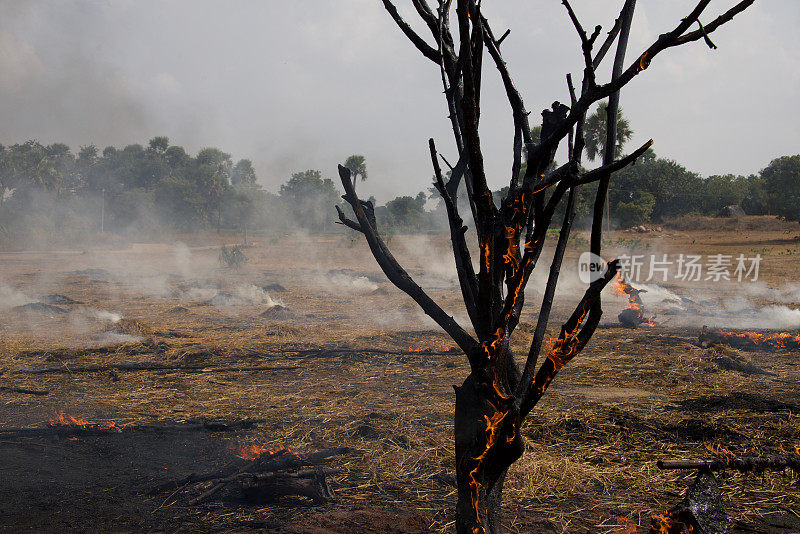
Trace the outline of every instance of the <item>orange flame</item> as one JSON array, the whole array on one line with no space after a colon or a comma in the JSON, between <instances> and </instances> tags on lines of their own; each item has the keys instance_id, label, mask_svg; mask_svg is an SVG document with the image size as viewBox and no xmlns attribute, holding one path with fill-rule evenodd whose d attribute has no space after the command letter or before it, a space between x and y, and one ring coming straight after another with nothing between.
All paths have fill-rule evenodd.
<instances>
[{"instance_id":1,"label":"orange flame","mask_svg":"<svg viewBox=\"0 0 800 534\"><path fill-rule=\"evenodd\" d=\"M629 518L627 517L617 517L617 528L614 532L614 534L636 534L638 525Z\"/></svg>"},{"instance_id":2,"label":"orange flame","mask_svg":"<svg viewBox=\"0 0 800 534\"><path fill-rule=\"evenodd\" d=\"M625 296L630 293L631 286L623 280L621 275L615 278L610 287L612 291L620 296Z\"/></svg>"},{"instance_id":3,"label":"orange flame","mask_svg":"<svg viewBox=\"0 0 800 534\"><path fill-rule=\"evenodd\" d=\"M721 444L717 444L716 446L712 446L704 443L705 448L723 461L728 465L736 458L735 454Z\"/></svg>"},{"instance_id":4,"label":"orange flame","mask_svg":"<svg viewBox=\"0 0 800 534\"><path fill-rule=\"evenodd\" d=\"M651 533L666 534L672 534L680 531L680 528L675 523L669 514L665 515L652 516L651 521Z\"/></svg>"},{"instance_id":5,"label":"orange flame","mask_svg":"<svg viewBox=\"0 0 800 534\"><path fill-rule=\"evenodd\" d=\"M649 65L650 62L647 59L648 52L646 50L640 57L638 65L637 73L641 71L646 69Z\"/></svg>"},{"instance_id":6,"label":"orange flame","mask_svg":"<svg viewBox=\"0 0 800 534\"><path fill-rule=\"evenodd\" d=\"M76 427L88 430L111 430L120 432L124 429L135 425L131 423L120 425L115 422L99 423L76 418L57 410L54 417L49 420L50 426L57 427L57 426Z\"/></svg>"},{"instance_id":7,"label":"orange flame","mask_svg":"<svg viewBox=\"0 0 800 534\"><path fill-rule=\"evenodd\" d=\"M278 445L277 448L270 448L260 445L252 444L250 445L244 445L239 447L236 452L237 457L247 460L255 460L265 455L272 456L282 452L287 452L288 450L282 445Z\"/></svg>"},{"instance_id":8,"label":"orange flame","mask_svg":"<svg viewBox=\"0 0 800 534\"><path fill-rule=\"evenodd\" d=\"M627 296L628 300L628 308L636 311L642 323L652 327L656 325L652 318L644 318L643 311L640 299L638 296L639 291L638 291L629 283L624 280L621 274L619 274L610 287L613 292L620 296Z\"/></svg>"},{"instance_id":9,"label":"orange flame","mask_svg":"<svg viewBox=\"0 0 800 534\"><path fill-rule=\"evenodd\" d=\"M714 330L714 333L730 340L748 342L758 346L764 346L781 349L794 348L800 344L800 334L795 334L787 332L769 333L750 331Z\"/></svg>"},{"instance_id":10,"label":"orange flame","mask_svg":"<svg viewBox=\"0 0 800 534\"><path fill-rule=\"evenodd\" d=\"M479 246L481 249L481 254L485 271L486 273L490 272L491 262L491 253L490 249L489 238L484 238L479 240Z\"/></svg>"},{"instance_id":11,"label":"orange flame","mask_svg":"<svg viewBox=\"0 0 800 534\"><path fill-rule=\"evenodd\" d=\"M438 352L454 352L458 349L454 345L438 344L434 347L428 346L410 346L408 350L411 352L427 353Z\"/></svg>"},{"instance_id":12,"label":"orange flame","mask_svg":"<svg viewBox=\"0 0 800 534\"><path fill-rule=\"evenodd\" d=\"M498 440L500 424L510 412L502 412L498 410L492 405L495 413L491 416L483 415L486 425L486 445L484 451L478 456L474 458L477 463L475 467L469 474L470 480L469 484L472 491L472 501L476 516L476 526L473 527L473 534L479 534L485 531L482 526L482 522L479 507L481 499L485 497L485 488L477 479L478 472L481 466L483 461L487 456Z\"/></svg>"}]
</instances>

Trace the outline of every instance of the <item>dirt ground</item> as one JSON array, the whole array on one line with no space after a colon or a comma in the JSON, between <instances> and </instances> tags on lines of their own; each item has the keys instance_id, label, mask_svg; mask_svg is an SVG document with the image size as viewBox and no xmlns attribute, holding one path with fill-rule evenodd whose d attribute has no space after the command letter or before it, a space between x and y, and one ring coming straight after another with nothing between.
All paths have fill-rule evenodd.
<instances>
[{"instance_id":1,"label":"dirt ground","mask_svg":"<svg viewBox=\"0 0 800 534\"><path fill-rule=\"evenodd\" d=\"M250 260L237 271L221 267L217 258L223 238L213 235L174 236L161 242L76 250L0 252L0 387L0 515L1 532L347 532L402 533L451 532L454 528L453 386L461 383L468 373L467 361L407 297L388 283L362 243L345 237L256 237L245 253ZM609 294L605 302L607 317L584 352L564 369L523 427L527 454L513 466L506 484L505 520L508 532L646 532L651 518L678 504L693 474L658 470L656 459L712 457L706 446L723 445L736 454L782 453L800 445L800 369L797 351L742 351L722 346L698 346L699 323L680 326L675 318L656 318L656 326L627 330L614 321L626 302ZM327 479L338 500L323 505L292 497L267 505L250 505L234 496L191 506L192 487L148 495L153 485L238 462L237 449L250 443L302 452L345 445L352 450L325 465L338 470ZM761 279L770 288L798 281L799 226L748 220L728 224L696 224L644 234L613 233L609 253L637 247L643 253L762 254ZM719 477L735 532L800 532L800 479L790 472L751 474L722 472ZM464 321L444 236L393 236L390 245L411 274L459 321ZM536 285L533 281L514 348L525 352L535 323ZM124 429L96 432L49 426L56 412ZM578 297L564 284L566 295L557 302L553 334ZM17 308L56 293L77 301L30 309ZM202 422L255 420L243 428L223 429ZM125 370L132 363L157 364L171 369ZM672 284L669 290L691 297L691 285ZM769 306L768 293L753 292L753 301ZM746 364L751 371L732 371L725 361ZM428 265L422 252L432 247L435 262ZM736 294L737 285L711 289ZM800 301L784 301L789 310L800 308ZM576 259L580 246L573 246L569 262ZM61 372L32 373L50 366Z\"/></svg>"}]
</instances>

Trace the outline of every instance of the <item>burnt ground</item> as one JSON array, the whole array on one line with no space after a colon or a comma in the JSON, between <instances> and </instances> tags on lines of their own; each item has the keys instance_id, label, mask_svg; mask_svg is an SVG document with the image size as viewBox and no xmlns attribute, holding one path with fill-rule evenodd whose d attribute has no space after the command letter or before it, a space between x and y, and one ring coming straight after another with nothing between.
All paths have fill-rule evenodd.
<instances>
[{"instance_id":1,"label":"burnt ground","mask_svg":"<svg viewBox=\"0 0 800 534\"><path fill-rule=\"evenodd\" d=\"M285 250L285 242L264 240L246 251L251 261L238 273L217 268L215 248L191 247L191 266L176 264L172 246L139 245L127 250L0 255L4 283L31 297L59 293L83 304L65 304L66 315L0 309L0 386L48 392L42 396L0 389L0 530L7 532L163 531L168 532L448 532L453 530L452 386L465 378L468 366L443 335L422 320L412 304L389 285L369 261L358 259L365 251L332 238L305 244L303 269ZM710 457L707 447L721 444L739 455L790 451L800 444L798 352L751 352L697 345L698 329L661 326L631 330L610 323L601 327L587 349L562 372L524 427L527 453L511 470L506 486L506 521L509 532L618 532L645 531L651 517L678 503L692 475L657 470L656 459ZM236 457L237 448L250 443L302 452L344 445L354 449L326 465L339 470L328 479L339 500L318 506L300 497L266 505L246 504L234 494L192 507L192 487L148 495L147 490L162 482L247 461ZM797 475L786 473L743 474L725 472L719 476L735 532L797 532L800 528L800 488ZM453 282L439 273L424 270L411 260L410 272L423 276L435 297L457 311ZM49 421L57 411L102 424L113 421L126 428L101 432L50 428ZM263 316L271 304L241 288L277 284L286 290L269 292L288 309ZM253 418L259 421L245 429L203 428L202 421L236 421ZM247 300L227 307L203 304L216 294L244 294ZM536 316L524 316L516 349L523 351ZM745 373L717 363L728 359L772 374ZM179 369L123 370L130 363L183 367ZM32 374L27 371L48 367L66 367L67 372ZM771 275L780 278L791 268L777 261ZM117 322L96 310L112 311L125 317ZM87 365L103 365L100 371L80 370Z\"/></svg>"}]
</instances>

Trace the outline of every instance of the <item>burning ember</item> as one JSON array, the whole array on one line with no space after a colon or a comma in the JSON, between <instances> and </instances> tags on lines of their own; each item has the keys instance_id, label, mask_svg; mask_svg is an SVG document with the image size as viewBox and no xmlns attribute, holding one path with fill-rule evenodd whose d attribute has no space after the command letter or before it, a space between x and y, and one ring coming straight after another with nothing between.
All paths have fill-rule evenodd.
<instances>
[{"instance_id":1,"label":"burning ember","mask_svg":"<svg viewBox=\"0 0 800 534\"><path fill-rule=\"evenodd\" d=\"M617 528L613 534L636 534L638 527L638 525L628 517L617 517Z\"/></svg>"},{"instance_id":2,"label":"burning ember","mask_svg":"<svg viewBox=\"0 0 800 534\"><path fill-rule=\"evenodd\" d=\"M134 426L132 423L119 425L115 422L99 423L76 418L63 412L57 411L54 417L49 420L50 427L73 427L88 430L105 430L121 432L123 429Z\"/></svg>"},{"instance_id":3,"label":"burning ember","mask_svg":"<svg viewBox=\"0 0 800 534\"><path fill-rule=\"evenodd\" d=\"M715 456L720 459L724 461L726 465L731 463L737 456L721 444L717 444L716 446L712 446L708 444L704 444L705 448Z\"/></svg>"},{"instance_id":4,"label":"burning ember","mask_svg":"<svg viewBox=\"0 0 800 534\"><path fill-rule=\"evenodd\" d=\"M777 332L740 331L708 329L705 325L699 337L700 344L712 345L720 343L728 345L735 348L746 349L791 350L800 350L800 333Z\"/></svg>"},{"instance_id":5,"label":"burning ember","mask_svg":"<svg viewBox=\"0 0 800 534\"><path fill-rule=\"evenodd\" d=\"M454 352L458 350L454 345L436 345L435 348L430 346L420 347L411 346L409 348L409 352L431 353L436 352Z\"/></svg>"},{"instance_id":6,"label":"burning ember","mask_svg":"<svg viewBox=\"0 0 800 534\"><path fill-rule=\"evenodd\" d=\"M254 444L241 446L237 449L236 454L237 457L247 460L255 460L263 456L272 456L289 452L283 445L279 445L275 448L271 448Z\"/></svg>"},{"instance_id":7,"label":"burning ember","mask_svg":"<svg viewBox=\"0 0 800 534\"><path fill-rule=\"evenodd\" d=\"M672 513L668 513L663 515L653 516L651 519L651 523L650 534L679 534L684 532L685 525L675 517L674 518ZM688 525L686 532L694 532L692 525Z\"/></svg>"},{"instance_id":8,"label":"burning ember","mask_svg":"<svg viewBox=\"0 0 800 534\"><path fill-rule=\"evenodd\" d=\"M650 326L656 325L651 318L644 318L643 304L639 294L648 292L644 289L636 289L629 283L625 281L620 274L610 286L613 292L621 296L627 296L629 303L627 308L618 315L619 322L624 326L632 328L637 328L641 323L646 323Z\"/></svg>"}]
</instances>

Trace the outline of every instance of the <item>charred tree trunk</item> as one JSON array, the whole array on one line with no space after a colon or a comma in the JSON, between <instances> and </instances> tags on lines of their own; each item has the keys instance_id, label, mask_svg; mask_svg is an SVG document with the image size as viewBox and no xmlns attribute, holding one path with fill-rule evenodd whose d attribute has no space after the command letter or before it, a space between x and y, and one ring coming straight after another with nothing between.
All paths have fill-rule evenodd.
<instances>
[{"instance_id":1,"label":"charred tree trunk","mask_svg":"<svg viewBox=\"0 0 800 534\"><path fill-rule=\"evenodd\" d=\"M456 388L455 421L456 482L458 492L456 525L458 534L472 534L476 532L485 532L495 534L502 532L501 521L502 489L508 468L522 455L523 445L518 433L519 425L519 411L515 409L512 402L499 400L491 386L476 379L474 375L470 375L461 386Z\"/></svg>"}]
</instances>

